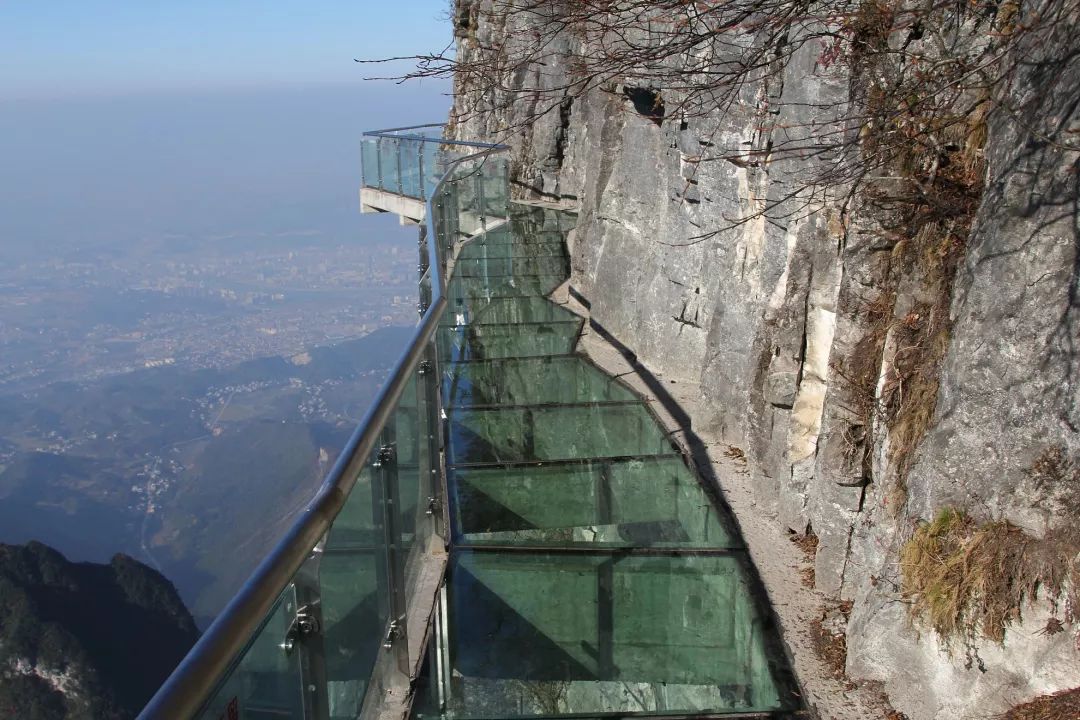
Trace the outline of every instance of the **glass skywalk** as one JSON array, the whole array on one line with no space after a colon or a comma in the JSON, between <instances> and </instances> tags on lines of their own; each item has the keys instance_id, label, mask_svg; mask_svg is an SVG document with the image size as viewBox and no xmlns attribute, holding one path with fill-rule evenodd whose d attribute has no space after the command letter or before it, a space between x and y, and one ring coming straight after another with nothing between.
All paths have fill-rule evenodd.
<instances>
[{"instance_id":1,"label":"glass skywalk","mask_svg":"<svg viewBox=\"0 0 1080 720\"><path fill-rule=\"evenodd\" d=\"M450 561L428 659L413 711L415 718L530 718L771 713L794 708L793 682L751 579L747 557L732 523L685 462L643 400L574 351L583 320L546 298L570 274L563 236L569 217L549 211L521 209L512 214L511 223L470 241L459 251L448 287L448 309L439 332L440 379L446 424L446 466L452 539Z\"/></svg>"},{"instance_id":2,"label":"glass skywalk","mask_svg":"<svg viewBox=\"0 0 1080 720\"><path fill-rule=\"evenodd\" d=\"M409 212L425 226L419 240L419 323L401 358L323 484L275 547L140 715L140 720L295 718L309 720L431 720L650 717L788 718L801 712L795 683L736 525L679 452L645 401L575 351L585 321L547 298L571 273L564 239L570 216L510 203L509 147L442 139L442 128L423 126L365 133L362 207L369 211Z\"/></svg>"}]
</instances>

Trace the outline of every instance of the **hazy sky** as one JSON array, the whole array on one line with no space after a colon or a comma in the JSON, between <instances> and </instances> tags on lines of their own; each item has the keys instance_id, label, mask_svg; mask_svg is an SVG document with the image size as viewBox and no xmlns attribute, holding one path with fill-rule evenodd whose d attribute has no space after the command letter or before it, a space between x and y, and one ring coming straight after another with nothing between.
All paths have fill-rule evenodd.
<instances>
[{"instance_id":1,"label":"hazy sky","mask_svg":"<svg viewBox=\"0 0 1080 720\"><path fill-rule=\"evenodd\" d=\"M399 233L388 218L359 217L357 192L360 181L360 139L363 130L445 121L449 99L447 82L400 85L362 80L377 69L352 62L354 57L373 58L441 50L452 36L447 0L392 2L319 0L0 0L0 260L103 244L122 249L149 236L321 230L330 236Z\"/></svg>"},{"instance_id":2,"label":"hazy sky","mask_svg":"<svg viewBox=\"0 0 1080 720\"><path fill-rule=\"evenodd\" d=\"M344 82L358 79L372 69L351 62L354 57L376 58L440 50L451 40L451 24L446 21L450 0L107 0L0 0L0 99L82 96L163 90Z\"/></svg>"}]
</instances>

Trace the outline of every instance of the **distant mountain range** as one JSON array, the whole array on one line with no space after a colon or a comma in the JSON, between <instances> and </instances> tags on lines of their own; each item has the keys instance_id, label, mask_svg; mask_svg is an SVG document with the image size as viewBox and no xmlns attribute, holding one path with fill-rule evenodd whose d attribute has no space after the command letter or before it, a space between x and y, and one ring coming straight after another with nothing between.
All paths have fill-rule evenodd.
<instances>
[{"instance_id":1,"label":"distant mountain range","mask_svg":"<svg viewBox=\"0 0 1080 720\"><path fill-rule=\"evenodd\" d=\"M115 720L134 717L197 639L197 627L172 584L158 572L121 553L106 564L72 563L54 549L35 541L22 545L0 545L0 717L24 720Z\"/></svg>"}]
</instances>

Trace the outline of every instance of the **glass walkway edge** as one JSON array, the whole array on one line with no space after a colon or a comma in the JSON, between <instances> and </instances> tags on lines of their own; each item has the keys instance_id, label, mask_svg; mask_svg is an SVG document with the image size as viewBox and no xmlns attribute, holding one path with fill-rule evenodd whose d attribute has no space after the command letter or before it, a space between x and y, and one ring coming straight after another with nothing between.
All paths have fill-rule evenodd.
<instances>
[{"instance_id":1,"label":"glass walkway edge","mask_svg":"<svg viewBox=\"0 0 1080 720\"><path fill-rule=\"evenodd\" d=\"M795 679L737 526L676 447L645 400L575 351L585 321L547 299L570 273L565 237L572 215L510 203L505 147L443 142L433 125L364 134L364 185L426 204L420 249L421 318L411 345L309 508L139 717L144 718L414 718L427 720L648 717L804 717Z\"/></svg>"}]
</instances>

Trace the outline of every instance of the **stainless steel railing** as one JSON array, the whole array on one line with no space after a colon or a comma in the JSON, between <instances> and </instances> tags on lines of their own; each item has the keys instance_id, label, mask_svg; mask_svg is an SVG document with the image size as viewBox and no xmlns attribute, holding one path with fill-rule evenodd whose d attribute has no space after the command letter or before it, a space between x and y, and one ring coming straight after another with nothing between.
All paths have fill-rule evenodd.
<instances>
[{"instance_id":1,"label":"stainless steel railing","mask_svg":"<svg viewBox=\"0 0 1080 720\"><path fill-rule=\"evenodd\" d=\"M448 141L419 131L441 126L426 125L365 133L364 171L364 185L425 200L427 225L426 262L421 263L421 320L390 375L313 498L139 715L141 720L239 716L247 681L238 677L246 661L259 667L249 675L268 687L263 700L269 704L279 703L306 718L329 718L331 702L322 639L318 637L324 620L319 584L320 558L328 549L327 539L361 480L372 493L376 518L368 530L384 539L365 549L382 555L376 573L380 587L399 594L384 602L378 652L401 643L404 601L401 528L395 528L397 486L382 463L394 464L394 419L406 390L414 387L418 398L417 373L430 375L425 423L429 439L440 435L430 424L438 421L438 385L431 394L439 360L434 340L446 306L446 259L462 233L463 217L471 226L479 216L481 233L492 214L504 215L509 196L504 145ZM432 492L444 486L438 445L427 445L427 464L417 472L440 476ZM256 642L276 630L282 636L279 642ZM269 648L270 657L252 660L258 648ZM357 694L370 683L359 677L353 686ZM480 151L470 154L445 153L448 148ZM278 698L278 679L285 688ZM297 644L305 649L295 656Z\"/></svg>"}]
</instances>

